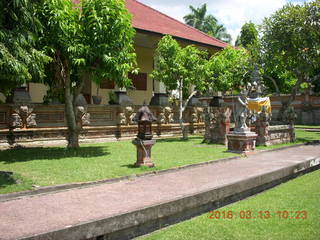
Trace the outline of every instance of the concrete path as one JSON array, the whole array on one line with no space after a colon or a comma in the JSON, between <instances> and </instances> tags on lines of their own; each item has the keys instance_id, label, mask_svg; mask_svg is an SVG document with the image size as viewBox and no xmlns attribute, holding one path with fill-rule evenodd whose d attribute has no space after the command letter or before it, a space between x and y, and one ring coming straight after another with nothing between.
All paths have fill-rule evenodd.
<instances>
[{"instance_id":1,"label":"concrete path","mask_svg":"<svg viewBox=\"0 0 320 240\"><path fill-rule=\"evenodd\" d=\"M140 211L177 201L181 199L207 192L237 183L242 182L242 185L255 182L251 187L255 187L259 184L265 184L266 182L259 183L260 179L272 173L267 181L273 180L316 165L320 164L320 145L306 145L277 151L253 154L249 157L184 169L178 171L146 176L114 183L104 184L58 192L32 196L28 196L3 202L0 202L0 240L15 239L84 239L97 236L105 231L112 231L119 230L121 224L127 226L139 224L145 213ZM158 211L155 217L160 217L167 213ZM239 187L229 188L228 192L237 191ZM125 220L117 219L120 215L125 216ZM166 211L170 211L170 205L166 205ZM135 212L133 217L127 214ZM184 205L189 205L185 201Z\"/></svg>"}]
</instances>

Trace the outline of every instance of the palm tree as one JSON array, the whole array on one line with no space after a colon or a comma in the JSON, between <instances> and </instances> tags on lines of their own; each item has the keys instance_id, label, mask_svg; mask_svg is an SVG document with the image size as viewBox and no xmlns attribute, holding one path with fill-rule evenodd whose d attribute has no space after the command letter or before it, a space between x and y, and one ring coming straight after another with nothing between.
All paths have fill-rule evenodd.
<instances>
[{"instance_id":1,"label":"palm tree","mask_svg":"<svg viewBox=\"0 0 320 240\"><path fill-rule=\"evenodd\" d=\"M218 23L218 21L212 14L206 15L207 11L207 6L208 5L204 4L197 8L192 7L194 6L189 6L189 7L191 11L192 12L185 16L184 15L184 19L185 23L203 32L220 40L230 43L232 39L230 34L227 33L226 29L223 25Z\"/></svg>"},{"instance_id":2,"label":"palm tree","mask_svg":"<svg viewBox=\"0 0 320 240\"><path fill-rule=\"evenodd\" d=\"M213 16L212 15L208 15L205 19L205 22L204 27L202 31L208 34L209 35L214 37L218 39L226 42L231 43L232 38L230 34L228 34L226 29L223 25L218 23L217 19Z\"/></svg>"},{"instance_id":3,"label":"palm tree","mask_svg":"<svg viewBox=\"0 0 320 240\"><path fill-rule=\"evenodd\" d=\"M205 3L198 8L194 8L194 7L190 5L189 8L191 11L191 13L183 17L185 23L191 26L200 30L203 28L204 23L206 15L207 10L207 6Z\"/></svg>"}]
</instances>

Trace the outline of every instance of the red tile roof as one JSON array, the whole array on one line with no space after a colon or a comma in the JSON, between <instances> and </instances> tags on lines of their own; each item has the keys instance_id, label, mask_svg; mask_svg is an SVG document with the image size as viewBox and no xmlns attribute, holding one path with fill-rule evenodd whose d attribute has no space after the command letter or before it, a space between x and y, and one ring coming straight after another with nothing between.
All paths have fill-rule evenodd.
<instances>
[{"instance_id":1,"label":"red tile roof","mask_svg":"<svg viewBox=\"0 0 320 240\"><path fill-rule=\"evenodd\" d=\"M137 29L163 34L168 34L180 38L203 44L210 45L216 47L223 48L227 46L228 44L212 37L188 25L182 23L154 9L135 0L125 0L125 4L129 12L133 15L132 22L134 28ZM72 0L72 3L79 4L80 0Z\"/></svg>"},{"instance_id":2,"label":"red tile roof","mask_svg":"<svg viewBox=\"0 0 320 240\"><path fill-rule=\"evenodd\" d=\"M227 46L228 44L224 42L211 37L204 33L192 27L182 23L158 11L135 0L126 0L126 6L129 11L133 16L132 23L134 28L138 29L157 33L166 34L200 43L222 48Z\"/></svg>"}]
</instances>

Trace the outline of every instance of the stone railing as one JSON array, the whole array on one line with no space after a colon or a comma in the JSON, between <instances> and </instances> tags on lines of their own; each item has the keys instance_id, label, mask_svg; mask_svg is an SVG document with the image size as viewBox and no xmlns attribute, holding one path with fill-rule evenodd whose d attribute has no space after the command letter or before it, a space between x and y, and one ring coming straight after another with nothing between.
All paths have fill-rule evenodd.
<instances>
[{"instance_id":1,"label":"stone railing","mask_svg":"<svg viewBox=\"0 0 320 240\"><path fill-rule=\"evenodd\" d=\"M4 143L9 142L17 142L41 140L61 139L65 138L67 129L65 115L64 105L55 105L29 104L27 108L16 105L4 104L0 104L0 142ZM102 105L88 105L80 111L81 115L78 119L84 121L81 136L82 139L89 138L105 138L116 139L126 137L133 138L137 133L137 124L132 120L136 112L141 106ZM153 131L155 135L160 136L181 134L181 130L178 123L178 108L166 106L150 106L150 109L157 118L157 122L153 126ZM189 129L190 133L204 132L203 107L187 107L184 113L184 120ZM83 114L89 113L87 117Z\"/></svg>"}]
</instances>

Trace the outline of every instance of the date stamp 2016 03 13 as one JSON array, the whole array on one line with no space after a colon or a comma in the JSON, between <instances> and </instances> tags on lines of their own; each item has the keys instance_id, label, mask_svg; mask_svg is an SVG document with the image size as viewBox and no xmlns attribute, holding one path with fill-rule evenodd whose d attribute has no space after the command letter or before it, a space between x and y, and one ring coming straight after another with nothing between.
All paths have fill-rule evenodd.
<instances>
[{"instance_id":1,"label":"date stamp 2016 03 13","mask_svg":"<svg viewBox=\"0 0 320 240\"><path fill-rule=\"evenodd\" d=\"M279 210L277 211L263 210L258 211L254 210L243 210L239 211L225 210L219 211L221 210L211 210L208 217L210 219L269 219L273 218L286 219L290 219L303 220L308 218L308 212L305 210Z\"/></svg>"}]
</instances>

